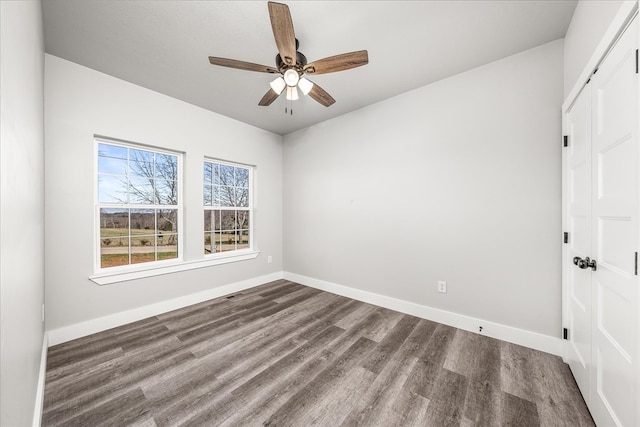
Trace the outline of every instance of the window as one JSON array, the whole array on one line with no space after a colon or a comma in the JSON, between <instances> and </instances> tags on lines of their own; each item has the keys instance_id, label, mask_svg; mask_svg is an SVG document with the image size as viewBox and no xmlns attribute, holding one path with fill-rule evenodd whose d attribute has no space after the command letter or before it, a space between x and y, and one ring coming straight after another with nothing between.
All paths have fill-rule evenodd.
<instances>
[{"instance_id":1,"label":"window","mask_svg":"<svg viewBox=\"0 0 640 427\"><path fill-rule=\"evenodd\" d=\"M181 217L179 197L180 179L180 154L101 140L97 140L97 191L96 212L98 223L98 269L101 269L181 258L179 246L180 236L179 221Z\"/></svg>"},{"instance_id":2,"label":"window","mask_svg":"<svg viewBox=\"0 0 640 427\"><path fill-rule=\"evenodd\" d=\"M213 254L248 249L252 249L251 228L252 221L251 194L252 167L213 160L205 160L204 166L204 254Z\"/></svg>"}]
</instances>

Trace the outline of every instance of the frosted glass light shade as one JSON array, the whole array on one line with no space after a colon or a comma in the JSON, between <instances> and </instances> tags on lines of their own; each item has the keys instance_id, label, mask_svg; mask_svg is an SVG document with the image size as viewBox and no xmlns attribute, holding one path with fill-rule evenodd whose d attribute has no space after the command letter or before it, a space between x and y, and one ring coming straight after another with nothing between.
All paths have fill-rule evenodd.
<instances>
[{"instance_id":1,"label":"frosted glass light shade","mask_svg":"<svg viewBox=\"0 0 640 427\"><path fill-rule=\"evenodd\" d=\"M299 76L297 72L293 69L287 69L283 75L285 83L289 86L293 87L297 85L299 80Z\"/></svg>"},{"instance_id":2,"label":"frosted glass light shade","mask_svg":"<svg viewBox=\"0 0 640 427\"><path fill-rule=\"evenodd\" d=\"M270 85L273 91L279 95L280 95L286 86L286 84L283 78L284 77L279 76L274 80L270 83Z\"/></svg>"},{"instance_id":3,"label":"frosted glass light shade","mask_svg":"<svg viewBox=\"0 0 640 427\"><path fill-rule=\"evenodd\" d=\"M305 78L301 78L298 83L298 86L303 93L304 95L308 95L313 86L312 82Z\"/></svg>"},{"instance_id":4,"label":"frosted glass light shade","mask_svg":"<svg viewBox=\"0 0 640 427\"><path fill-rule=\"evenodd\" d=\"M289 100L298 100L299 98L297 89L294 85L294 87L288 86L287 89L286 99Z\"/></svg>"}]
</instances>

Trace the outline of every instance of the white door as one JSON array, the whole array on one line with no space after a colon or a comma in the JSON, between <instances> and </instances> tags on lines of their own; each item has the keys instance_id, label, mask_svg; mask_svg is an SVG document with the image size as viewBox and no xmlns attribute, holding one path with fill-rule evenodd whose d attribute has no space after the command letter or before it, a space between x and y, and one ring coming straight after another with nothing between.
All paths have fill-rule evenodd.
<instances>
[{"instance_id":1,"label":"white door","mask_svg":"<svg viewBox=\"0 0 640 427\"><path fill-rule=\"evenodd\" d=\"M569 111L567 119L569 143L568 148L568 173L567 177L568 187L567 195L569 204L568 229L569 234L568 247L568 255L571 265L568 270L568 319L569 339L568 361L576 381L586 398L585 390L589 390L591 369L591 277L590 270L583 270L573 266L573 259L577 257L583 259L591 255L591 86L587 84Z\"/></svg>"},{"instance_id":2,"label":"white door","mask_svg":"<svg viewBox=\"0 0 640 427\"><path fill-rule=\"evenodd\" d=\"M638 227L640 177L638 171L640 156L638 148L638 75L636 71L636 51L638 43L637 17L614 46L567 114L569 149L567 156L567 197L569 237L567 276L567 299L569 330L568 362L595 421L600 426L640 426L640 314L640 284L638 280L636 261L640 231ZM587 265L587 256L592 262Z\"/></svg>"},{"instance_id":3,"label":"white door","mask_svg":"<svg viewBox=\"0 0 640 427\"><path fill-rule=\"evenodd\" d=\"M636 389L636 375L638 368L637 340L639 324L638 311L638 279L636 275L635 258L638 247L638 77L636 73L637 17L619 40L592 79L592 221L593 257L597 259L597 270L592 273L592 392L591 412L598 425L638 426L640 422L636 417L636 406L640 404L640 394Z\"/></svg>"}]
</instances>

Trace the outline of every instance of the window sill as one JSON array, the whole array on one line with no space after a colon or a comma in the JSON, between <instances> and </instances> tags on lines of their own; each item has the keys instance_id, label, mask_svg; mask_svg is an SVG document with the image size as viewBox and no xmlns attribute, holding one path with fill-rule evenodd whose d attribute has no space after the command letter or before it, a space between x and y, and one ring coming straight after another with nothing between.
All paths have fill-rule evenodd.
<instances>
[{"instance_id":1,"label":"window sill","mask_svg":"<svg viewBox=\"0 0 640 427\"><path fill-rule=\"evenodd\" d=\"M129 271L105 272L89 276L90 280L99 285L104 285L150 277L213 266L252 259L256 258L261 253L258 251L244 251L239 253L217 255L198 260L173 263L169 265L156 266L143 269L137 269L134 271Z\"/></svg>"}]
</instances>

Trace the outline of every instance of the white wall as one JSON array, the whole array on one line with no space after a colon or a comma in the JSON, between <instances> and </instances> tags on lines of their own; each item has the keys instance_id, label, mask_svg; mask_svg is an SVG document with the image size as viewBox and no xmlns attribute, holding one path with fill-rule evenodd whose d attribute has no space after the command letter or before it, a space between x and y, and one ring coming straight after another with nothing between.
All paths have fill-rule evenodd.
<instances>
[{"instance_id":1,"label":"white wall","mask_svg":"<svg viewBox=\"0 0 640 427\"><path fill-rule=\"evenodd\" d=\"M0 376L0 426L22 426L32 424L44 330L41 318L41 305L44 299L43 210L44 199L43 168L43 98L44 52L41 5L39 1L1 2L0 3L0 126L1 130L0 167Z\"/></svg>"},{"instance_id":2,"label":"white wall","mask_svg":"<svg viewBox=\"0 0 640 427\"><path fill-rule=\"evenodd\" d=\"M288 135L284 139L284 271L552 336L559 336L561 325L561 124L563 41L558 40ZM436 293L437 280L448 281L448 294Z\"/></svg>"},{"instance_id":3,"label":"white wall","mask_svg":"<svg viewBox=\"0 0 640 427\"><path fill-rule=\"evenodd\" d=\"M282 271L282 137L50 55L45 55L45 125L46 195L45 214L46 236L46 282L47 328L51 330L268 274ZM94 234L93 178L94 170L94 134L185 152L185 259L191 260L201 259L203 255L202 160L206 156L257 165L257 208L255 214L255 237L261 254L256 259L102 286L96 285L87 278L93 274ZM273 264L267 264L267 255L273 255Z\"/></svg>"},{"instance_id":4,"label":"white wall","mask_svg":"<svg viewBox=\"0 0 640 427\"><path fill-rule=\"evenodd\" d=\"M575 10L564 40L564 92L565 98L573 87L611 22L618 11L625 1L621 0L580 0Z\"/></svg>"}]
</instances>

